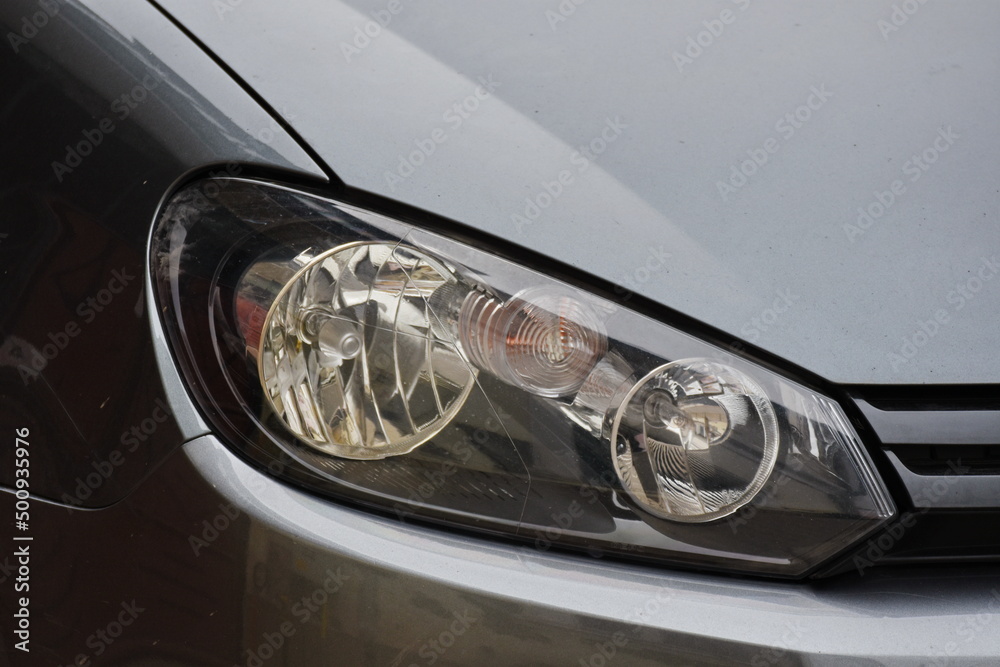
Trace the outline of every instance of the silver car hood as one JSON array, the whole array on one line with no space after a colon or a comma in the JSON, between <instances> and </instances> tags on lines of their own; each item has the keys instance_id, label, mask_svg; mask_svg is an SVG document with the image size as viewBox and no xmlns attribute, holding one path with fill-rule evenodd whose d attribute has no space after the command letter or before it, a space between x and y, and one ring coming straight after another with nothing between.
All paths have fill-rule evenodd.
<instances>
[{"instance_id":1,"label":"silver car hood","mask_svg":"<svg viewBox=\"0 0 1000 667\"><path fill-rule=\"evenodd\" d=\"M161 4L280 113L346 183L464 222L610 280L837 381L848 383L983 383L1000 381L997 326L1000 321L1000 187L998 181L1000 83L1000 4L992 1L924 4L917 0L843 3L684 2L623 4L570 0L419 4L412 0L189 3L167 0Z\"/></svg>"}]
</instances>

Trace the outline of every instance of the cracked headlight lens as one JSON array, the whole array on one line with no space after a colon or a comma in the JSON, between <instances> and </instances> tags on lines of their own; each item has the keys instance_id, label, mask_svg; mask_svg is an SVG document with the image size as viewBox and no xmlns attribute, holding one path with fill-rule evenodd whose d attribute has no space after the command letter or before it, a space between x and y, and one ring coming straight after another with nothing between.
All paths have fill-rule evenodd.
<instances>
[{"instance_id":1,"label":"cracked headlight lens","mask_svg":"<svg viewBox=\"0 0 1000 667\"><path fill-rule=\"evenodd\" d=\"M308 253L293 260L304 265L270 306L260 334L253 332L260 347L249 351L257 358L263 390L270 406L294 434L323 453L353 459L377 459L409 452L442 430L466 401L475 379L475 371L465 363L456 339L441 329L430 303L440 291L452 292L458 280L443 264L416 250L386 243L359 243L337 247L311 258ZM243 280L255 288L261 281L251 274Z\"/></svg>"},{"instance_id":2,"label":"cracked headlight lens","mask_svg":"<svg viewBox=\"0 0 1000 667\"><path fill-rule=\"evenodd\" d=\"M275 474L325 495L391 513L515 537L545 549L554 544L595 553L613 553L702 568L799 578L815 571L886 523L896 511L855 430L836 402L820 391L685 331L519 263L436 232L315 194L244 179L210 179L183 188L165 206L153 235L153 267L168 333L193 393L215 428L238 452Z\"/></svg>"}]
</instances>

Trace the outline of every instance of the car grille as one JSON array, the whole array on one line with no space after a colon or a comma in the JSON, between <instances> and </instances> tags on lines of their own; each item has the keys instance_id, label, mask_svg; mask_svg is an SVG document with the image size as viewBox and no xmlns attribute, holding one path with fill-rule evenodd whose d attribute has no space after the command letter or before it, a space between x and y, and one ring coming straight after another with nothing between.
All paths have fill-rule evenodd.
<instances>
[{"instance_id":1,"label":"car grille","mask_svg":"<svg viewBox=\"0 0 1000 667\"><path fill-rule=\"evenodd\" d=\"M1000 390L1000 385L962 387L939 385L897 388L852 388L853 399L881 444L883 474L900 502L900 512L911 512L910 525L881 540L874 552L882 563L915 562L962 562L1000 559Z\"/></svg>"}]
</instances>

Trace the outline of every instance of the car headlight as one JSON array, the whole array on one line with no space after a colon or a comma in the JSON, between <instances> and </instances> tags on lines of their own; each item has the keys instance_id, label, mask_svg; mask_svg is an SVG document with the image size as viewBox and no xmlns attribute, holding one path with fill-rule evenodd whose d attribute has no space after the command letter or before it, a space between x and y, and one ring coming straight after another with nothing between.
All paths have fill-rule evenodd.
<instances>
[{"instance_id":1,"label":"car headlight","mask_svg":"<svg viewBox=\"0 0 1000 667\"><path fill-rule=\"evenodd\" d=\"M789 377L655 319L476 246L320 195L244 179L207 179L182 188L164 205L153 234L152 262L167 331L197 401L220 434L247 458L313 491L388 511L548 544L714 569L795 577L806 575L889 521L896 510L850 422L835 401Z\"/></svg>"}]
</instances>

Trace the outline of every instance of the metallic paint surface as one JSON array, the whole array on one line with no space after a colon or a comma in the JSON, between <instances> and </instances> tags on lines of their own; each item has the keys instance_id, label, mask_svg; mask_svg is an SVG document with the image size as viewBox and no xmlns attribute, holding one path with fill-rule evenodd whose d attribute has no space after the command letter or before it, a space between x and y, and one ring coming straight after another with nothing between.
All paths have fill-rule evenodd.
<instances>
[{"instance_id":1,"label":"metallic paint surface","mask_svg":"<svg viewBox=\"0 0 1000 667\"><path fill-rule=\"evenodd\" d=\"M12 49L9 36L40 8L35 2L4 2L0 8L4 47L0 54L0 79L10 91L0 106L7 131L0 145L0 260L4 283L0 295L0 429L29 427L36 443L32 493L86 507L107 506L119 500L158 464L164 454L204 430L192 416L174 416L162 407L178 387L167 390L156 363L145 284L148 233L161 199L174 183L196 168L244 169L265 165L300 179L325 180L324 172L243 90L161 14L146 3L116 2L64 3L27 43ZM68 147L89 142L89 153L67 172L54 163L68 164ZM0 485L11 485L15 470L5 462L0 468Z\"/></svg>"},{"instance_id":2,"label":"metallic paint surface","mask_svg":"<svg viewBox=\"0 0 1000 667\"><path fill-rule=\"evenodd\" d=\"M732 2L540 3L529 0L421 5L405 0L290 0L279 3L242 3L224 10L214 4L165 0L162 4L278 109L347 184L433 211L576 266L762 347L838 383L996 383L1000 376L995 340L1000 284L1000 198L996 183L1000 57L995 36L1000 23L1000 5L991 1L919 4L898 30L885 32L879 22L891 19L895 2L785 3ZM722 199L718 184L770 138L779 146L741 188ZM884 214L856 233L859 207L870 207L897 179L904 188ZM956 136L926 172L907 164L950 128ZM957 288L976 276L986 259L997 265L971 298L959 300ZM603 135L607 145L585 170L573 152ZM490 79L499 86L461 113L453 110ZM539 197L550 204L526 224L511 220ZM920 326L941 311L949 318L927 341ZM678 60L695 37L708 44L690 64ZM716 38L706 32L706 22L717 22L722 10L733 14ZM805 123L786 120L812 99ZM572 180L554 197L558 180L563 171ZM401 160L420 165L400 178Z\"/></svg>"},{"instance_id":3,"label":"metallic paint surface","mask_svg":"<svg viewBox=\"0 0 1000 667\"><path fill-rule=\"evenodd\" d=\"M1000 577L994 568L936 569L892 568L815 584L770 582L688 573L557 554L435 530L338 506L283 484L243 463L210 435L186 444L121 504L100 511L84 511L37 503L38 520L47 526L46 539L35 542L34 568L61 575L38 581L35 651L49 664L68 665L79 652L93 656L86 639L124 601L134 601L146 611L94 664L144 665L248 664L248 655L286 627L282 648L262 664L313 665L428 665L502 664L578 665L614 648L613 665L926 665L937 657L950 666L991 664L1000 651L1000 634L992 631L1000 603ZM76 545L87 545L68 570L58 567ZM13 603L7 595L0 602L4 617Z\"/></svg>"}]
</instances>

